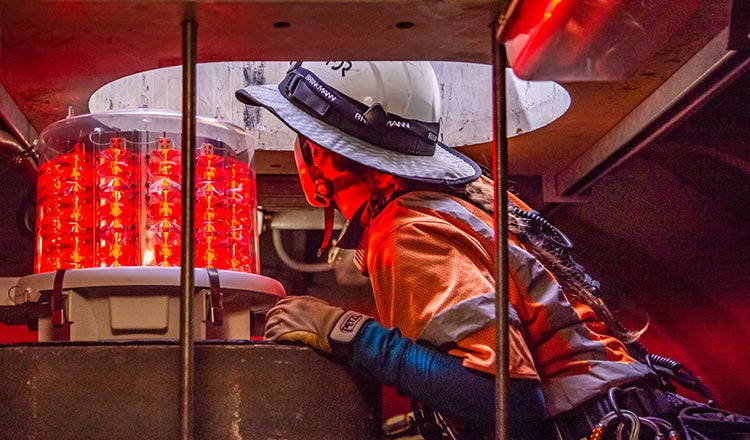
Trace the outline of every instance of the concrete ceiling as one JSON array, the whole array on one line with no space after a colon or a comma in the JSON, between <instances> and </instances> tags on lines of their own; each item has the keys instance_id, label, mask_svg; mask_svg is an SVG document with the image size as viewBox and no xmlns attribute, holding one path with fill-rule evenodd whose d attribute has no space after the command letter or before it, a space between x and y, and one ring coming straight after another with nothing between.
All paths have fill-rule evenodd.
<instances>
[{"instance_id":1,"label":"concrete ceiling","mask_svg":"<svg viewBox=\"0 0 750 440\"><path fill-rule=\"evenodd\" d=\"M193 16L198 24L198 62L250 60L331 59L412 59L492 63L494 34L491 25L496 22L506 2L484 0L334 1L84 1L79 2L14 0L0 2L0 114L11 132L24 143L31 143L42 128L67 116L69 107L75 114L88 113L88 97L102 85L126 75L150 69L181 64L182 42L181 20ZM603 171L612 157L625 156L638 134L678 103L682 97L736 54L725 47L732 0L703 1L675 34L659 44L659 49L628 80L601 82L567 82L562 85L571 93L571 107L559 120L539 130L509 139L509 173L514 175L541 176L545 202L564 201ZM294 172L290 155L259 152L256 163L259 175L275 179ZM480 144L463 149L484 165L491 165L492 144ZM265 202L272 205L279 200L273 193Z\"/></svg>"}]
</instances>

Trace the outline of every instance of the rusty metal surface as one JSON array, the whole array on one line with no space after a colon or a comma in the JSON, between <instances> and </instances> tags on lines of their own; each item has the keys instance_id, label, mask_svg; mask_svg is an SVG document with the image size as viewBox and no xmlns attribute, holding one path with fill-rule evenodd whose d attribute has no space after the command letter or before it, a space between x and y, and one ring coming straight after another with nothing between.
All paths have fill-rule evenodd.
<instances>
[{"instance_id":1,"label":"rusty metal surface","mask_svg":"<svg viewBox=\"0 0 750 440\"><path fill-rule=\"evenodd\" d=\"M4 439L178 439L178 395L179 347L176 342L0 345L0 436ZM195 344L195 439L379 439L380 435L380 387L354 376L346 369L308 348L261 343L217 342Z\"/></svg>"}]
</instances>

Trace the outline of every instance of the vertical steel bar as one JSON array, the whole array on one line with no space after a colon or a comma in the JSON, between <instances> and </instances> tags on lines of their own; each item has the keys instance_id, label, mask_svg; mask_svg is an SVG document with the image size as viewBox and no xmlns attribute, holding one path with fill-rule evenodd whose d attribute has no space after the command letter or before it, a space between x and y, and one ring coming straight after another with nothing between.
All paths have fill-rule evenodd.
<instances>
[{"instance_id":1,"label":"vertical steel bar","mask_svg":"<svg viewBox=\"0 0 750 440\"><path fill-rule=\"evenodd\" d=\"M196 126L196 91L197 23L190 18L182 22L182 141L182 237L181 270L180 335L180 373L180 438L184 440L193 440L194 388L194 349L193 326L194 260L194 189Z\"/></svg>"},{"instance_id":2,"label":"vertical steel bar","mask_svg":"<svg viewBox=\"0 0 750 440\"><path fill-rule=\"evenodd\" d=\"M496 301L495 305L497 334L496 349L496 440L508 439L508 367L509 363L508 338L508 284L507 275L508 271L507 192L508 185L507 174L507 154L508 150L507 131L506 81L505 73L506 61L504 48L496 39L497 27L493 25L492 32L493 58L493 128L494 134L493 153L495 192L495 207L496 267L495 281Z\"/></svg>"}]
</instances>

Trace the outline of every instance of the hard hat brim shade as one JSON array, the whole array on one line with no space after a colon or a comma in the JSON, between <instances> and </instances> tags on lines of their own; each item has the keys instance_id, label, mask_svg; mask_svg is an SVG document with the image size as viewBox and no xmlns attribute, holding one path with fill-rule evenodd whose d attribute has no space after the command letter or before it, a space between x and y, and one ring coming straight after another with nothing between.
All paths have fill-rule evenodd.
<instances>
[{"instance_id":1,"label":"hard hat brim shade","mask_svg":"<svg viewBox=\"0 0 750 440\"><path fill-rule=\"evenodd\" d=\"M248 105L265 107L294 131L310 139L316 144L342 155L357 162L381 171L402 177L435 184L456 185L473 181L482 174L478 165L468 157L443 144L438 142L434 154L430 156L413 155L389 150L362 140L318 119L299 108L282 95L277 85L250 86L239 90L235 94L238 100Z\"/></svg>"}]
</instances>

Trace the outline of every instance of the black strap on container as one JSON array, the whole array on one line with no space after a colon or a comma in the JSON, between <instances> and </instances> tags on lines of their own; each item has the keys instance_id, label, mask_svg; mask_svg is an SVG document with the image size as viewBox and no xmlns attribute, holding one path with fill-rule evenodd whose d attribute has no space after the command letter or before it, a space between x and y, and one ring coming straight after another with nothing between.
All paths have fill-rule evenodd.
<instances>
[{"instance_id":1,"label":"black strap on container","mask_svg":"<svg viewBox=\"0 0 750 440\"><path fill-rule=\"evenodd\" d=\"M65 322L63 298L63 281L66 269L60 269L56 271L53 284L53 289L51 297L51 318L53 326L59 328L64 326Z\"/></svg>"},{"instance_id":2,"label":"black strap on container","mask_svg":"<svg viewBox=\"0 0 750 440\"><path fill-rule=\"evenodd\" d=\"M207 298L207 315L206 320L210 322L215 326L219 326L223 324L223 294L221 290L218 270L215 268L206 268L208 276L210 288L210 293Z\"/></svg>"}]
</instances>

